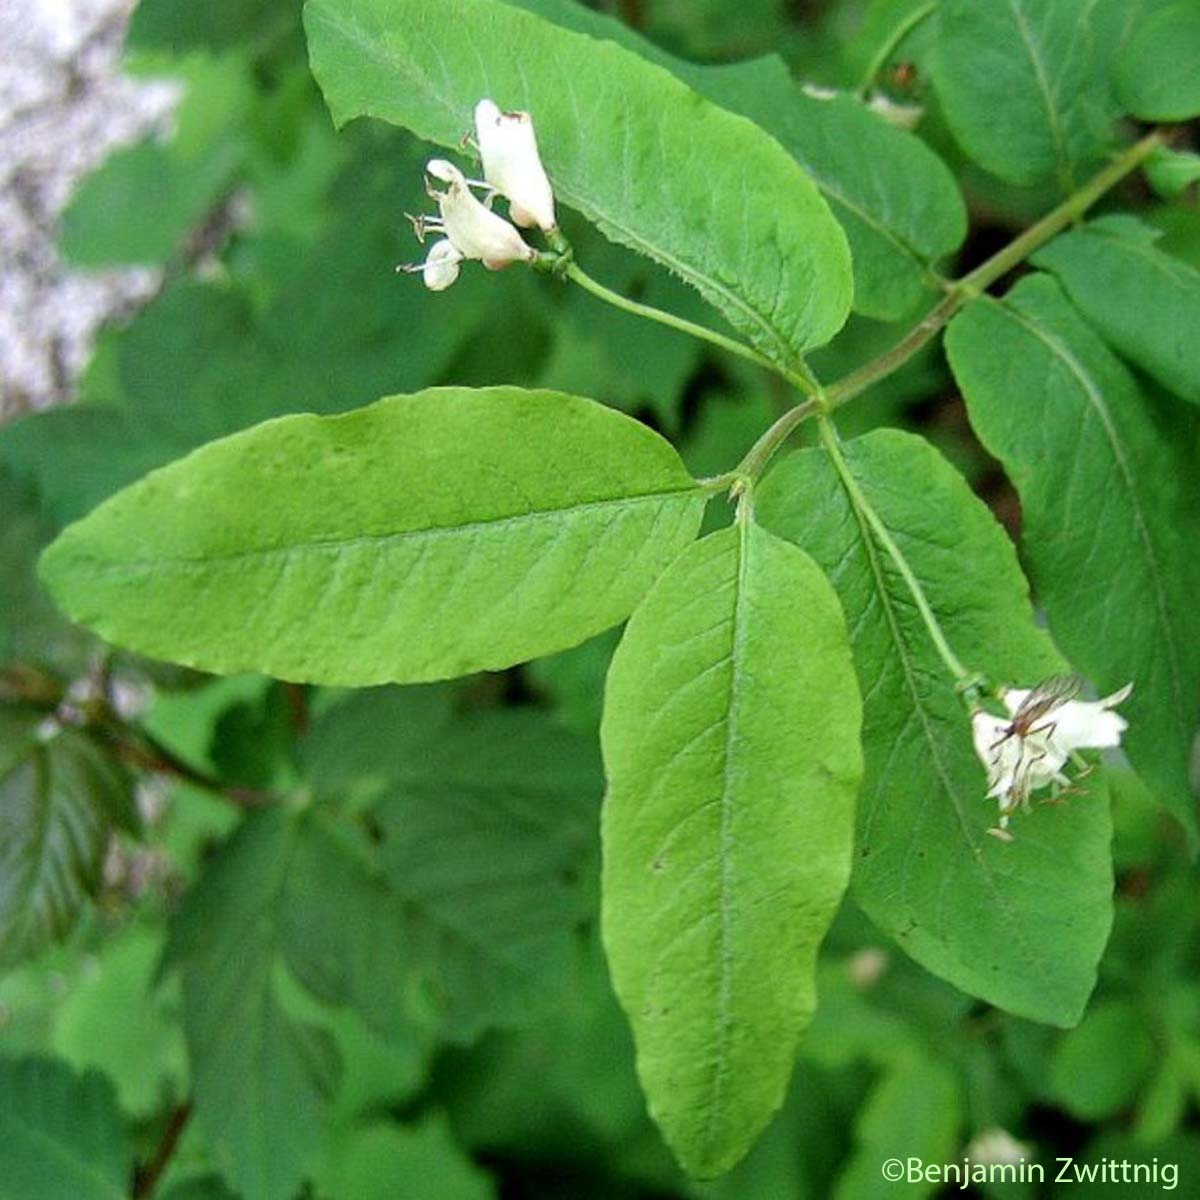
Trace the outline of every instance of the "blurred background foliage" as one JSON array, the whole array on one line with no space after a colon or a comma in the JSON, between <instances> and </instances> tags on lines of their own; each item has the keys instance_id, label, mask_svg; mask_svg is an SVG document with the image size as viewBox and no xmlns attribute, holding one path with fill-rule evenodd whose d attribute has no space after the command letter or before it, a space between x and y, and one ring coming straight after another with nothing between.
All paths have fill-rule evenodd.
<instances>
[{"instance_id":1,"label":"blurred background foliage","mask_svg":"<svg viewBox=\"0 0 1200 1200\"><path fill-rule=\"evenodd\" d=\"M890 1146L930 1161L958 1160L974 1138L1001 1127L1048 1165L1059 1154L1179 1162L1182 1178L1200 1178L1200 940L1197 880L1176 837L1132 776L1116 776L1118 918L1094 1000L1079 1028L1057 1032L980 1005L911 964L847 906L826 946L818 1012L785 1108L747 1162L716 1184L685 1182L648 1119L634 1075L629 1033L610 992L597 935L597 812L604 784L596 744L604 673L618 633L507 673L423 688L336 692L247 677L215 680L110 652L57 617L34 583L33 560L54 532L124 484L208 440L285 412L342 410L437 383L542 385L601 398L667 433L700 475L727 469L788 400L752 368L528 272L467 272L451 294L433 295L391 267L419 256L402 213L421 209L422 144L365 121L336 134L308 70L298 5L290 0L142 0L128 33L129 71L184 81L173 136L122 149L80 187L62 219L61 251L80 268L136 263L164 267L162 291L132 321L104 332L73 406L26 416L0 430L0 893L0 1173L5 1196L81 1200L130 1194L185 1199L459 1200L510 1197L854 1198L930 1194L933 1187L884 1185L878 1166ZM895 24L921 6L904 0L617 0L601 5L676 54L708 62L779 52L797 77L834 88L857 85ZM972 438L942 358L931 350L852 405L841 424L848 434L892 423L930 436L1014 532L1020 516L1005 479ZM1049 204L1045 193L1000 183L966 162L951 141L925 78L921 27L886 60L881 83L893 100L926 106L919 132L955 170L969 203L971 231L953 271L977 263ZM589 271L620 291L695 318L701 302L665 272L605 242L566 213L567 230ZM1200 266L1195 187L1164 201L1138 182L1125 196L1179 256ZM907 323L856 318L812 363L822 377L840 376L893 340ZM64 700L88 716L88 732L41 744L37 723ZM33 846L21 818L33 806L43 819Z\"/></svg>"}]
</instances>

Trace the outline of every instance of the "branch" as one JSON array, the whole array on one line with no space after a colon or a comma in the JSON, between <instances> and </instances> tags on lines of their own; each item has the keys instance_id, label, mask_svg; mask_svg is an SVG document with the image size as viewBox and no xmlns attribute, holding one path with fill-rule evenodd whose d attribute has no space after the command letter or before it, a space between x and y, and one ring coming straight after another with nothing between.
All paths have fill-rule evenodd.
<instances>
[{"instance_id":1,"label":"branch","mask_svg":"<svg viewBox=\"0 0 1200 1200\"><path fill-rule=\"evenodd\" d=\"M132 1192L132 1200L150 1200L176 1149L192 1112L191 1101L186 1101L174 1109L168 1121L161 1139L150 1162L136 1169Z\"/></svg>"}]
</instances>

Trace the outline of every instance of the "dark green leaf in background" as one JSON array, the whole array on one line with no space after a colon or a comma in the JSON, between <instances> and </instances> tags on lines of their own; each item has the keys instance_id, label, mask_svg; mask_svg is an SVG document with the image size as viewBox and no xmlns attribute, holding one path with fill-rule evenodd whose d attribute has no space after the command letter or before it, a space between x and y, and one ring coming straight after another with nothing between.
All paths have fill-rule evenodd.
<instances>
[{"instance_id":1,"label":"dark green leaf in background","mask_svg":"<svg viewBox=\"0 0 1200 1200\"><path fill-rule=\"evenodd\" d=\"M1173 393L1200 405L1200 272L1155 247L1159 232L1129 216L1104 217L1053 241L1033 257L1034 264L1054 273L1079 311L1112 346Z\"/></svg>"},{"instance_id":2,"label":"dark green leaf in background","mask_svg":"<svg viewBox=\"0 0 1200 1200\"><path fill-rule=\"evenodd\" d=\"M0 709L0 964L10 964L68 933L87 898L100 884L105 851L113 828L136 829L137 821L128 777L84 734L68 728L42 734L39 716L7 707Z\"/></svg>"},{"instance_id":3,"label":"dark green leaf in background","mask_svg":"<svg viewBox=\"0 0 1200 1200\"><path fill-rule=\"evenodd\" d=\"M254 98L245 62L232 56L220 60L194 59L180 66L186 93L176 112L176 128L170 142L149 139L115 153L75 191L61 218L60 249L71 264L92 268L117 264L162 264L182 249L185 238L198 227L232 183L247 154L247 116Z\"/></svg>"},{"instance_id":4,"label":"dark green leaf in background","mask_svg":"<svg viewBox=\"0 0 1200 1200\"><path fill-rule=\"evenodd\" d=\"M533 112L542 155L560 200L592 219L606 235L657 260L692 284L765 353L783 363L832 337L844 322L851 298L850 260L844 236L811 182L779 146L750 123L703 101L666 72L611 43L579 35L496 0L459 0L452 10L436 0L310 0L305 14L313 69L338 124L366 114L406 126L428 140L456 147L479 99L488 95L503 107Z\"/></svg>"},{"instance_id":5,"label":"dark green leaf in background","mask_svg":"<svg viewBox=\"0 0 1200 1200\"><path fill-rule=\"evenodd\" d=\"M1140 1088L1144 1085L1155 1058L1155 1041L1144 1012L1128 1000L1109 1000L1094 1005L1079 1026L1066 1034L1057 1045L1049 1066L1049 1079L1054 1098L1078 1120L1095 1121L1115 1115L1131 1104Z\"/></svg>"},{"instance_id":6,"label":"dark green leaf in background","mask_svg":"<svg viewBox=\"0 0 1200 1200\"><path fill-rule=\"evenodd\" d=\"M634 1029L640 1076L652 1114L687 1172L702 1177L723 1173L740 1160L783 1100L800 1036L815 1009L815 956L848 876L853 799L861 768L858 740L860 708L838 603L824 579L803 553L745 521L697 542L668 569L632 617L609 672L602 739L609 784L603 815L605 944L616 990Z\"/></svg>"},{"instance_id":7,"label":"dark green leaf in background","mask_svg":"<svg viewBox=\"0 0 1200 1200\"><path fill-rule=\"evenodd\" d=\"M1200 594L1200 562L1193 550L1200 533L1200 493L1197 489L1197 422L1192 411L1144 390L1080 318L1053 279L1039 275L1023 280L1002 303L985 298L971 303L949 328L946 346L974 427L986 447L1004 464L1022 499L1024 543L1053 634L1072 662L1103 694L1132 681L1135 691L1122 708L1131 725L1122 742L1134 766L1194 838L1196 831L1195 797L1189 781L1189 766L1200 715L1200 644L1191 621L1196 596Z\"/></svg>"},{"instance_id":8,"label":"dark green leaf in background","mask_svg":"<svg viewBox=\"0 0 1200 1200\"><path fill-rule=\"evenodd\" d=\"M832 1200L892 1200L897 1196L935 1195L938 1189L933 1183L902 1186L883 1178L881 1164L891 1159L916 1159L929 1163L950 1163L961 1145L958 1139L963 1102L958 1079L948 1065L932 1056L909 1053L887 1069L858 1112L855 1127L858 1146L839 1179Z\"/></svg>"},{"instance_id":9,"label":"dark green leaf in background","mask_svg":"<svg viewBox=\"0 0 1200 1200\"><path fill-rule=\"evenodd\" d=\"M942 0L937 11L938 33L934 63L935 84L951 130L968 154L988 171L1014 184L1032 184L1053 177L1064 192L1071 191L1087 168L1101 157L1112 137L1105 56L1109 48L1099 44L1092 12L1097 0Z\"/></svg>"},{"instance_id":10,"label":"dark green leaf in background","mask_svg":"<svg viewBox=\"0 0 1200 1200\"><path fill-rule=\"evenodd\" d=\"M497 1193L489 1175L473 1163L455 1141L444 1119L433 1117L416 1126L399 1126L384 1119L358 1128L339 1139L327 1165L316 1177L322 1195L355 1200L491 1200Z\"/></svg>"},{"instance_id":11,"label":"dark green leaf in background","mask_svg":"<svg viewBox=\"0 0 1200 1200\"><path fill-rule=\"evenodd\" d=\"M222 673L257 670L296 680L354 684L427 680L506 666L574 644L623 619L667 561L696 535L704 500L672 448L646 427L595 403L552 393L495 389L439 389L388 399L343 417L286 417L205 447L123 492L64 533L43 558L43 577L60 604L78 621L133 649Z\"/></svg>"},{"instance_id":12,"label":"dark green leaf in background","mask_svg":"<svg viewBox=\"0 0 1200 1200\"><path fill-rule=\"evenodd\" d=\"M857 515L825 453L806 449L779 463L762 487L757 508L764 525L803 546L830 575L846 611L864 702L865 783L860 801L852 895L874 923L931 972L1001 1007L1061 1026L1077 1021L1088 999L1111 920L1110 820L1104 788L1095 786L1060 806L1044 806L1015 820L1013 845L986 836L996 817L995 800L986 800L984 772L972 746L967 713L895 566ZM1064 668L1046 635L1035 627L1024 580L1004 532L962 479L925 440L889 429L849 442L844 446L851 472L908 560L959 659L999 681L1029 686Z\"/></svg>"},{"instance_id":13,"label":"dark green leaf in background","mask_svg":"<svg viewBox=\"0 0 1200 1200\"><path fill-rule=\"evenodd\" d=\"M77 1075L61 1062L47 1058L33 1057L18 1059L0 1058L0 1188L6 1200L127 1200L132 1160L126 1130L110 1084L95 1071Z\"/></svg>"},{"instance_id":14,"label":"dark green leaf in background","mask_svg":"<svg viewBox=\"0 0 1200 1200\"><path fill-rule=\"evenodd\" d=\"M196 1117L212 1142L224 1176L241 1192L258 1200L291 1200L319 1148L323 1118L338 1066L331 1042L322 1030L294 1021L283 1008L276 979L281 901L297 838L297 819L280 807L252 814L209 866L175 920L168 950L168 964L181 967L184 993L184 1028L189 1050Z\"/></svg>"},{"instance_id":15,"label":"dark green leaf in background","mask_svg":"<svg viewBox=\"0 0 1200 1200\"><path fill-rule=\"evenodd\" d=\"M217 50L240 44L253 44L294 24L301 0L208 0L199 6L190 0L141 0L134 11L129 38L131 46L140 49L165 49L179 54L199 48Z\"/></svg>"},{"instance_id":16,"label":"dark green leaf in background","mask_svg":"<svg viewBox=\"0 0 1200 1200\"><path fill-rule=\"evenodd\" d=\"M407 937L417 972L453 1038L470 1038L488 1025L521 1025L553 1002L554 981L564 977L575 929L588 913L594 886L588 869L595 852L595 827L602 776L594 743L549 725L530 710L483 715L451 725L399 768L372 814L380 829L379 858L384 877L412 915Z\"/></svg>"}]
</instances>

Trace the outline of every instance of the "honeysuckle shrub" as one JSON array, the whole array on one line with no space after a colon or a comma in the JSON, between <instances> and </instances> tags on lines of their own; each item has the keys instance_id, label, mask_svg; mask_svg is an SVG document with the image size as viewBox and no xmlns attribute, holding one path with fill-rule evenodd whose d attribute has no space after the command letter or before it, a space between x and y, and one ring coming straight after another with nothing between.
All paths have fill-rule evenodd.
<instances>
[{"instance_id":1,"label":"honeysuckle shrub","mask_svg":"<svg viewBox=\"0 0 1200 1200\"><path fill-rule=\"evenodd\" d=\"M1200 219L1195 208L1198 24L1182 0L835 2L817 25L715 6L619 5L632 25L567 0L310 0L303 13L145 0L132 23L133 64L186 78L176 137L122 151L84 185L63 217L63 252L82 265L156 261L168 282L144 314L103 336L76 404L1 429L0 694L0 1004L0 1165L21 1196L477 1197L563 1162L596 1194L874 1196L884 1159L1003 1161L1080 1149L1045 1113L1098 1124L1087 1154L1200 1160L1185 1121L1200 1087L1194 950L1200 497Z\"/></svg>"}]
</instances>

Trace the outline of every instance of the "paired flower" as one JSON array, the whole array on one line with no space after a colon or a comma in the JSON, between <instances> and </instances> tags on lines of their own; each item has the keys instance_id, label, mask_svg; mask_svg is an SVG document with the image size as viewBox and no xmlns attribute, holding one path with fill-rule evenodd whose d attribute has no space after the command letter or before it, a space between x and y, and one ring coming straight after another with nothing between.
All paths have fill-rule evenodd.
<instances>
[{"instance_id":1,"label":"paired flower","mask_svg":"<svg viewBox=\"0 0 1200 1200\"><path fill-rule=\"evenodd\" d=\"M998 833L1004 837L1010 814L1019 807L1027 807L1030 794L1050 784L1066 785L1070 782L1063 769L1078 750L1117 747L1128 722L1112 710L1132 693L1132 684L1098 701L1081 701L1074 698L1079 686L1073 680L1052 679L1033 689L1005 689L1000 697L1009 715L1005 718L979 708L972 713L972 732L976 752L987 770L988 797L998 799L1000 814Z\"/></svg>"},{"instance_id":2,"label":"paired flower","mask_svg":"<svg viewBox=\"0 0 1200 1200\"><path fill-rule=\"evenodd\" d=\"M429 290L443 291L457 280L462 260L481 260L486 268L497 270L517 261L532 262L538 253L523 239L513 224L491 210L497 193L508 200L513 221L524 227L536 225L549 234L556 230L553 192L540 160L530 114L520 112L504 113L489 99L481 100L475 110L476 141L483 163L484 181L469 180L454 164L444 159L431 159L426 166L426 192L438 206L438 215L410 217L416 235L423 244L427 231L444 235L433 244L424 262L399 268L412 273L420 273ZM484 190L483 201L471 192L472 187ZM434 182L446 185L442 190Z\"/></svg>"},{"instance_id":3,"label":"paired flower","mask_svg":"<svg viewBox=\"0 0 1200 1200\"><path fill-rule=\"evenodd\" d=\"M476 140L482 162L485 182L509 201L512 220L523 228L535 226L550 234L557 228L553 192L540 158L531 115L526 112L502 112L494 102L486 98L479 101L474 112Z\"/></svg>"}]
</instances>

